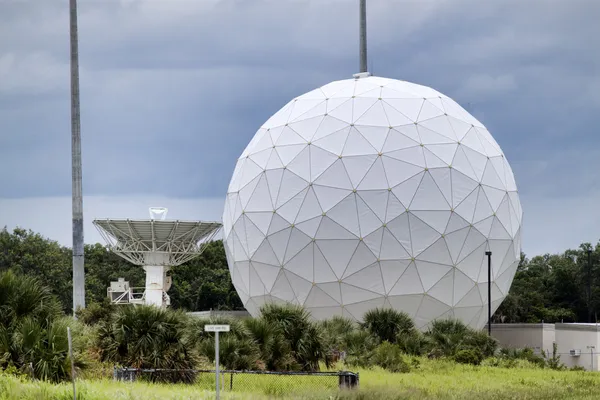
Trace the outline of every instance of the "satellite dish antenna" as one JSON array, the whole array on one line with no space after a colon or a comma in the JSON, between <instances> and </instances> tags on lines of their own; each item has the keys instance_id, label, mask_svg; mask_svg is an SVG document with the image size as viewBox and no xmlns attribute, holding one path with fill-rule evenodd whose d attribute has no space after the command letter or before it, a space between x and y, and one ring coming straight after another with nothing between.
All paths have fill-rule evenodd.
<instances>
[{"instance_id":1,"label":"satellite dish antenna","mask_svg":"<svg viewBox=\"0 0 600 400\"><path fill-rule=\"evenodd\" d=\"M152 220L165 220L166 216L168 212L168 208L162 207L151 207L149 208L150 218Z\"/></svg>"}]
</instances>

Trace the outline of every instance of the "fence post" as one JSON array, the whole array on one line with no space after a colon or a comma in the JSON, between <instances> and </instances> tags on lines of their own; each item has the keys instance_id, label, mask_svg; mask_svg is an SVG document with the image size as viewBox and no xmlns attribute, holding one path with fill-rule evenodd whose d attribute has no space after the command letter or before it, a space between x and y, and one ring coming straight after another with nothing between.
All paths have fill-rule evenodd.
<instances>
[{"instance_id":1,"label":"fence post","mask_svg":"<svg viewBox=\"0 0 600 400\"><path fill-rule=\"evenodd\" d=\"M230 391L234 390L233 389L233 374L234 376L233 371L230 376Z\"/></svg>"},{"instance_id":2,"label":"fence post","mask_svg":"<svg viewBox=\"0 0 600 400\"><path fill-rule=\"evenodd\" d=\"M71 363L71 374L73 389L73 396L74 400L78 399L77 398L76 390L75 375L75 365L73 355L73 351L72 340L71 331L70 327L67 327L68 344L68 348L69 356Z\"/></svg>"}]
</instances>

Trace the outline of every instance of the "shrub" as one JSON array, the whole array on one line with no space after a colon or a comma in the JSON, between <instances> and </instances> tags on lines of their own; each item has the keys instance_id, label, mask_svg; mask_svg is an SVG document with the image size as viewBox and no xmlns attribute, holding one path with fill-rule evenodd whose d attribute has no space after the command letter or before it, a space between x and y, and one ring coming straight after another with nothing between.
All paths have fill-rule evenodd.
<instances>
[{"instance_id":1,"label":"shrub","mask_svg":"<svg viewBox=\"0 0 600 400\"><path fill-rule=\"evenodd\" d=\"M279 325L261 318L249 318L243 321L250 338L256 343L265 369L273 371L289 370L296 369L297 364L291 353L291 348L289 343L287 342Z\"/></svg>"},{"instance_id":2,"label":"shrub","mask_svg":"<svg viewBox=\"0 0 600 400\"><path fill-rule=\"evenodd\" d=\"M546 367L546 361L542 355L538 355L534 353L533 349L529 348L517 349L510 349L504 348L500 350L500 356L506 359L515 360L525 360L542 368Z\"/></svg>"},{"instance_id":3,"label":"shrub","mask_svg":"<svg viewBox=\"0 0 600 400\"><path fill-rule=\"evenodd\" d=\"M400 372L405 373L410 372L410 366L405 359L401 350L398 346L385 341L375 348L373 360L375 364L391 372Z\"/></svg>"},{"instance_id":4,"label":"shrub","mask_svg":"<svg viewBox=\"0 0 600 400\"><path fill-rule=\"evenodd\" d=\"M408 314L388 308L376 308L365 313L362 327L368 331L380 341L387 341L391 343L396 343L398 336L405 334L412 334L415 330L414 323Z\"/></svg>"},{"instance_id":5,"label":"shrub","mask_svg":"<svg viewBox=\"0 0 600 400\"><path fill-rule=\"evenodd\" d=\"M476 349L485 357L493 356L497 348L498 344L496 340L485 333L471 328L462 322L457 320L449 319L447 320L437 320L432 322L430 328L425 334L428 338L428 342L431 347L430 350L431 355L450 357L454 357L459 350Z\"/></svg>"},{"instance_id":6,"label":"shrub","mask_svg":"<svg viewBox=\"0 0 600 400\"><path fill-rule=\"evenodd\" d=\"M483 359L483 355L479 349L465 349L457 351L453 358L457 362L463 364L479 365Z\"/></svg>"},{"instance_id":7,"label":"shrub","mask_svg":"<svg viewBox=\"0 0 600 400\"><path fill-rule=\"evenodd\" d=\"M104 323L109 321L112 314L116 310L116 306L106 297L102 302L98 303L97 302L89 304L85 309L78 309L76 313L78 320L87 325L96 325L100 323Z\"/></svg>"},{"instance_id":8,"label":"shrub","mask_svg":"<svg viewBox=\"0 0 600 400\"><path fill-rule=\"evenodd\" d=\"M191 369L195 367L198 357L187 329L187 318L184 313L159 308L152 306L121 307L99 330L99 343L101 360L117 363L128 367L154 369ZM183 373L167 377L156 376L155 380L164 380L172 382L190 382L195 378L189 373Z\"/></svg>"}]
</instances>

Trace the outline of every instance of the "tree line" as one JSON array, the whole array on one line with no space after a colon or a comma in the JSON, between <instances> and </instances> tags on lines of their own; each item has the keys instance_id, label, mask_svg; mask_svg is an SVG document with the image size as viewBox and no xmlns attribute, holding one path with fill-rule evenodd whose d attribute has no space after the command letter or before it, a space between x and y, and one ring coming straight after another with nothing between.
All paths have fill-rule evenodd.
<instances>
[{"instance_id":1,"label":"tree line","mask_svg":"<svg viewBox=\"0 0 600 400\"><path fill-rule=\"evenodd\" d=\"M596 310L600 310L600 244L583 243L578 249L570 249L560 254L548 254L528 258L523 254L509 294L493 317L495 323L568 322L588 322L588 306L594 323L597 319ZM64 312L70 312L72 301L72 250L34 232L19 228L9 232L5 227L0 233L0 272L10 270L17 274L36 278L56 296ZM202 255L172 270L173 283L169 292L172 308L188 311L219 310L235 310L244 308L231 282L222 240L209 243ZM102 303L107 295L106 290L111 282L122 276L134 287L144 286L144 271L138 266L133 265L114 254L101 244L85 245L86 275L86 304ZM591 251L591 269L588 268L588 251ZM588 279L591 289L588 302Z\"/></svg>"}]
</instances>

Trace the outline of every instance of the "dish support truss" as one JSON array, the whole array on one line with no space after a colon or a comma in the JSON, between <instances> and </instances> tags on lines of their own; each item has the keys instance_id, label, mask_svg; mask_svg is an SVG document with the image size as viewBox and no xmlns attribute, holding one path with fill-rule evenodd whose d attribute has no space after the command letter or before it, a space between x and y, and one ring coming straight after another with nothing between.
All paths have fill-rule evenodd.
<instances>
[{"instance_id":1,"label":"dish support truss","mask_svg":"<svg viewBox=\"0 0 600 400\"><path fill-rule=\"evenodd\" d=\"M216 222L201 222L141 220L95 220L94 224L106 242L110 250L133 264L142 266L146 273L145 288L130 288L127 284L127 291L118 290L118 295L113 294L112 285L108 289L108 295L112 302L118 304L149 304L161 307L166 307L170 305L170 298L167 293L171 285L171 277L167 275L171 268L184 263L200 255L221 229L221 224Z\"/></svg>"}]
</instances>

